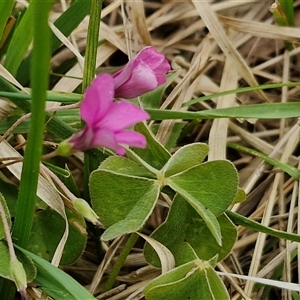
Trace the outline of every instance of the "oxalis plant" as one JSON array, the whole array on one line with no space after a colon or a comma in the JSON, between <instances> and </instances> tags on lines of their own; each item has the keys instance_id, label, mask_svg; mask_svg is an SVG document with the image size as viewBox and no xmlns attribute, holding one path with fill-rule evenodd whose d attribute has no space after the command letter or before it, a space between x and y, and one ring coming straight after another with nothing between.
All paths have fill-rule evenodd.
<instances>
[{"instance_id":1,"label":"oxalis plant","mask_svg":"<svg viewBox=\"0 0 300 300\"><path fill-rule=\"evenodd\" d=\"M197 112L163 110L158 107L175 75L166 57L152 46L144 47L117 73L95 76L95 70L101 7L102 1L77 0L55 22L55 26L67 37L89 12L90 19L83 76L82 93L74 94L48 92L50 56L60 47L60 41L49 31L48 14L53 2L33 0L20 16L10 38L10 16L14 8L15 1L0 2L0 33L2 37L0 47L4 69L24 85L30 83L31 90L23 90L15 81L11 82L4 76L0 76L0 95L10 100L17 108L14 114L21 118L8 117L9 121L15 121L12 127L2 130L0 149L3 165L20 183L14 183L4 173L0 180L0 291L1 299L14 299L17 290L22 298L93 299L101 278L96 278L87 290L60 268L74 264L80 258L87 244L88 232L98 241L120 245L120 252L99 293L111 290L128 255L137 242L143 241L143 255L156 274L140 289L147 300L182 299L231 299L220 273L214 269L231 252L237 237L236 224L280 238L300 242L299 235L275 230L248 219L230 210L232 205L245 199L245 193L239 186L237 170L229 160L208 160L209 148L206 143L191 143L174 150L183 125L178 123L167 144L160 143L155 136L156 121L171 119L198 120L202 118L285 118L299 116L299 103L251 105ZM299 170L260 153L232 143L230 147L252 154L281 169L298 181ZM62 162L65 157L82 157L84 172L82 180L83 192L79 189L71 171ZM10 143L5 140L20 124L24 125L20 133L28 133L24 157L13 147L14 141ZM145 234L144 226L156 207L166 210L164 222L149 235ZM259 86L223 92L184 103L188 105L227 94L286 86L299 86L293 83ZM46 109L46 100L64 103L61 108ZM55 150L42 146L50 135ZM98 253L104 265L108 254ZM33 38L32 52L27 52ZM20 36L27 36L18 44ZM99 242L97 251L103 250Z\"/></svg>"}]
</instances>

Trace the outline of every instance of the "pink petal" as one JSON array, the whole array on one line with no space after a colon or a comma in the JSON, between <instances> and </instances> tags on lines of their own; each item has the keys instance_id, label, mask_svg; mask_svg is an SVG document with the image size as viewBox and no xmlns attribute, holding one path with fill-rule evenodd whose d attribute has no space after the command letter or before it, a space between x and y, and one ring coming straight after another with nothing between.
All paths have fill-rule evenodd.
<instances>
[{"instance_id":1,"label":"pink petal","mask_svg":"<svg viewBox=\"0 0 300 300\"><path fill-rule=\"evenodd\" d=\"M72 144L72 148L75 150L80 151L84 151L88 149L93 147L93 140L94 136L93 129L87 125L85 125L80 131L74 134L71 137L69 141L70 144Z\"/></svg>"},{"instance_id":2,"label":"pink petal","mask_svg":"<svg viewBox=\"0 0 300 300\"><path fill-rule=\"evenodd\" d=\"M119 148L118 144L115 137L115 133L109 129L101 128L102 129L98 129L94 134L92 147L96 148L97 147L103 147L108 148L115 151Z\"/></svg>"},{"instance_id":3,"label":"pink petal","mask_svg":"<svg viewBox=\"0 0 300 300\"><path fill-rule=\"evenodd\" d=\"M157 71L160 73L165 74L171 70L170 65L164 55L158 52L154 47L150 46L144 48L137 54L136 58L145 62L153 71Z\"/></svg>"},{"instance_id":4,"label":"pink petal","mask_svg":"<svg viewBox=\"0 0 300 300\"><path fill-rule=\"evenodd\" d=\"M115 134L115 137L118 144L121 144L139 148L145 148L146 146L146 138L141 134L137 132L128 130L129 131L121 131Z\"/></svg>"},{"instance_id":5,"label":"pink petal","mask_svg":"<svg viewBox=\"0 0 300 300\"><path fill-rule=\"evenodd\" d=\"M115 90L115 96L125 98L127 99L134 98L155 89L159 85L155 74L149 66L142 61L136 61L137 63L136 67L133 70L130 78Z\"/></svg>"},{"instance_id":6,"label":"pink petal","mask_svg":"<svg viewBox=\"0 0 300 300\"><path fill-rule=\"evenodd\" d=\"M122 70L113 75L115 86L115 97L126 98L133 98L139 96L148 92L163 84L167 81L166 77L166 73L170 71L170 66L167 60L164 55L158 52L151 46L143 48L132 60L131 59L128 63Z\"/></svg>"},{"instance_id":7,"label":"pink petal","mask_svg":"<svg viewBox=\"0 0 300 300\"><path fill-rule=\"evenodd\" d=\"M122 101L118 101L113 103L110 109L100 122L97 127L105 128L115 132L122 130L130 126L150 118L149 114L136 106L130 102Z\"/></svg>"},{"instance_id":8,"label":"pink petal","mask_svg":"<svg viewBox=\"0 0 300 300\"><path fill-rule=\"evenodd\" d=\"M114 83L115 89L117 89L126 82L130 79L134 66L134 60L130 60L125 66L125 67L114 74L112 75L114 79Z\"/></svg>"},{"instance_id":9,"label":"pink petal","mask_svg":"<svg viewBox=\"0 0 300 300\"><path fill-rule=\"evenodd\" d=\"M106 115L109 109L113 102L114 92L114 84L112 76L104 74L99 76L94 79L91 86L86 89L85 95L80 107L80 111L81 117L86 123L92 125L98 122Z\"/></svg>"},{"instance_id":10,"label":"pink petal","mask_svg":"<svg viewBox=\"0 0 300 300\"><path fill-rule=\"evenodd\" d=\"M93 147L103 147L108 148L114 151L118 154L120 155L124 155L125 154L125 150L124 149L120 144L127 145L131 145L126 143L128 140L124 138L121 138L124 136L123 132L117 133L117 134L110 131L109 130L101 129L102 130L98 130L94 137L94 140ZM134 141L138 138L140 141L138 144L142 144L143 148L147 145L143 146L143 140L142 142L141 139L145 139L143 135L139 134L137 135L141 135L142 138L133 136ZM132 132L135 133L137 132ZM117 140L119 139L120 141ZM145 143L146 145L146 140Z\"/></svg>"}]
</instances>

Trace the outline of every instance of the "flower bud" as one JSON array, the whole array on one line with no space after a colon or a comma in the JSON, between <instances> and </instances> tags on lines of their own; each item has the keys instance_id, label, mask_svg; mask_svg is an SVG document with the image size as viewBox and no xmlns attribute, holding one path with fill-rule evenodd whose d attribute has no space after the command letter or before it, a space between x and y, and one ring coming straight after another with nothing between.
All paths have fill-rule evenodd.
<instances>
[{"instance_id":1,"label":"flower bud","mask_svg":"<svg viewBox=\"0 0 300 300\"><path fill-rule=\"evenodd\" d=\"M72 203L76 211L87 220L94 224L95 225L99 226L100 222L98 221L99 217L98 216L89 205L86 201L80 198L76 198Z\"/></svg>"},{"instance_id":2,"label":"flower bud","mask_svg":"<svg viewBox=\"0 0 300 300\"><path fill-rule=\"evenodd\" d=\"M115 97L118 97L128 99L134 98L142 95L150 91L155 90L159 86L163 84L167 81L166 73L170 71L170 65L164 55L156 51L154 47L150 46L144 48L133 58L129 61L125 67L113 75L115 88Z\"/></svg>"},{"instance_id":3,"label":"flower bud","mask_svg":"<svg viewBox=\"0 0 300 300\"><path fill-rule=\"evenodd\" d=\"M16 285L18 291L22 294L26 293L27 283L27 279L23 264L16 259L10 262L10 270L14 281Z\"/></svg>"}]
</instances>

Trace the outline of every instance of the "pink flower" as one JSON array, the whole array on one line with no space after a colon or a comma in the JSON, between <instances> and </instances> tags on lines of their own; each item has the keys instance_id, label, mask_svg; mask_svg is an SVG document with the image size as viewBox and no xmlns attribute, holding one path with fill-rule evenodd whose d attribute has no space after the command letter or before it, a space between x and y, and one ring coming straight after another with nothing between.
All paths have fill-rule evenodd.
<instances>
[{"instance_id":1,"label":"pink flower","mask_svg":"<svg viewBox=\"0 0 300 300\"><path fill-rule=\"evenodd\" d=\"M104 74L94 79L91 86L86 91L85 96L81 104L80 109L81 117L86 123L83 129L79 132L75 134L68 140L68 144L71 145L71 150L84 151L90 148L101 147L105 147L113 150L120 155L124 155L125 151L122 145L126 145L141 148L146 148L146 141L143 135L134 131L125 129L128 127L149 118L149 114L140 109L130 102L120 101L113 102L114 94L114 81L112 75Z\"/></svg>"},{"instance_id":2,"label":"pink flower","mask_svg":"<svg viewBox=\"0 0 300 300\"><path fill-rule=\"evenodd\" d=\"M115 87L115 97L127 98L128 99L134 98L153 90L167 81L166 73L170 71L170 66L164 55L158 52L151 46L142 49L133 59L129 61L125 67L113 75Z\"/></svg>"}]
</instances>

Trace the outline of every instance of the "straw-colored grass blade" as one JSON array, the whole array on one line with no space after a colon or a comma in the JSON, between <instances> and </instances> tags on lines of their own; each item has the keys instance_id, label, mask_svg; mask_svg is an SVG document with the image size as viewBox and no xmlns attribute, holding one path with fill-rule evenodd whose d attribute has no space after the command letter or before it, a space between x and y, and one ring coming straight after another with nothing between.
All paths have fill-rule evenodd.
<instances>
[{"instance_id":1,"label":"straw-colored grass blade","mask_svg":"<svg viewBox=\"0 0 300 300\"><path fill-rule=\"evenodd\" d=\"M213 11L208 3L194 0L192 1L200 16L209 30L212 35L227 58L231 61L232 65L236 68L240 75L247 81L249 85L258 85L256 80L251 71L244 60L240 54L230 41L224 29L220 23L216 15ZM262 98L268 101L265 95L260 91L259 93Z\"/></svg>"}]
</instances>

